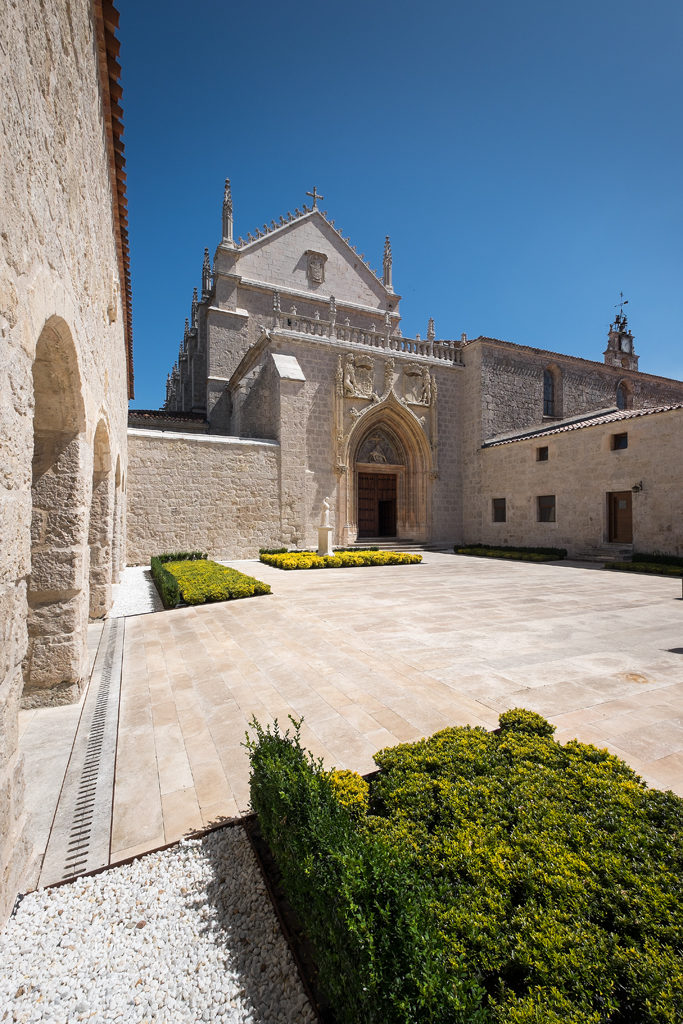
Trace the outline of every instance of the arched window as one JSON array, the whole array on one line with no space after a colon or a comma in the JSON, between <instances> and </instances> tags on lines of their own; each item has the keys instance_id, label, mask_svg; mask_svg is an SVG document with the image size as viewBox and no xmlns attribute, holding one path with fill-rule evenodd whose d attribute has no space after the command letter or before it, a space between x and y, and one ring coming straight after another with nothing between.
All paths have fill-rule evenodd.
<instances>
[{"instance_id":1,"label":"arched window","mask_svg":"<svg viewBox=\"0 0 683 1024\"><path fill-rule=\"evenodd\" d=\"M543 415L552 417L556 415L556 396L555 377L551 369L545 369L543 380L544 385L543 398Z\"/></svg>"}]
</instances>

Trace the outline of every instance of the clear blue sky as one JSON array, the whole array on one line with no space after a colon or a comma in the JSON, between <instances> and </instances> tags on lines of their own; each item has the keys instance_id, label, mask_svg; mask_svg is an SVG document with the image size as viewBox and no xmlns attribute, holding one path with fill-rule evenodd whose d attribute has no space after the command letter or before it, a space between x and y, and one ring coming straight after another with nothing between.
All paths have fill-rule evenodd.
<instances>
[{"instance_id":1,"label":"clear blue sky","mask_svg":"<svg viewBox=\"0 0 683 1024\"><path fill-rule=\"evenodd\" d=\"M319 3L273 0L252 3L119 0L132 260L136 407L155 408L161 405L207 245L212 253L220 238L223 178L232 178L236 237L302 204L314 183L326 198L320 205L376 268L380 268L384 235L391 234L395 288L402 296L403 334L425 333L429 315L435 318L438 338L483 335L601 360L614 303L623 289L642 371L683 378L683 138L683 6L679 0L577 0L564 4L535 0Z\"/></svg>"}]
</instances>

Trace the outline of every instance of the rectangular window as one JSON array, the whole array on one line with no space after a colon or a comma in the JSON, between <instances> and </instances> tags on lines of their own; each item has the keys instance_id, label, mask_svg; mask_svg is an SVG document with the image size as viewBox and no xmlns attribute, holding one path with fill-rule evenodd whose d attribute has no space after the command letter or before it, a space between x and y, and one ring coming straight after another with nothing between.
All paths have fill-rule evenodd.
<instances>
[{"instance_id":1,"label":"rectangular window","mask_svg":"<svg viewBox=\"0 0 683 1024\"><path fill-rule=\"evenodd\" d=\"M612 435L612 442L611 446L612 450L622 450L628 448L628 433L620 433Z\"/></svg>"},{"instance_id":2,"label":"rectangular window","mask_svg":"<svg viewBox=\"0 0 683 1024\"><path fill-rule=\"evenodd\" d=\"M496 498L492 500L492 518L493 522L506 522L506 498Z\"/></svg>"},{"instance_id":3,"label":"rectangular window","mask_svg":"<svg viewBox=\"0 0 683 1024\"><path fill-rule=\"evenodd\" d=\"M548 461L548 446L542 446L536 448L536 461Z\"/></svg>"},{"instance_id":4,"label":"rectangular window","mask_svg":"<svg viewBox=\"0 0 683 1024\"><path fill-rule=\"evenodd\" d=\"M556 522L556 508L555 495L537 496L537 522Z\"/></svg>"}]
</instances>

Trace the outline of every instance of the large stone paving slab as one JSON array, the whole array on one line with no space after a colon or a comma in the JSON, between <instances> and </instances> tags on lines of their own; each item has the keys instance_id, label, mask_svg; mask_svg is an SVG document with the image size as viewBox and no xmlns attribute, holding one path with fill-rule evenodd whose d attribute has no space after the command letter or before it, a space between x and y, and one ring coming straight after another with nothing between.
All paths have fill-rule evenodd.
<instances>
[{"instance_id":1,"label":"large stone paving slab","mask_svg":"<svg viewBox=\"0 0 683 1024\"><path fill-rule=\"evenodd\" d=\"M112 861L174 840L186 832L248 810L248 762L243 743L252 715L263 723L303 716L303 741L324 763L366 772L373 768L373 752L384 746L417 738L454 723L495 727L500 711L522 705L541 712L556 724L560 741L573 737L608 748L629 762L650 784L683 793L683 605L679 580L617 574L563 565L531 565L427 553L422 565L287 573L249 561L232 564L271 583L272 596L127 618L111 844Z\"/></svg>"}]
</instances>

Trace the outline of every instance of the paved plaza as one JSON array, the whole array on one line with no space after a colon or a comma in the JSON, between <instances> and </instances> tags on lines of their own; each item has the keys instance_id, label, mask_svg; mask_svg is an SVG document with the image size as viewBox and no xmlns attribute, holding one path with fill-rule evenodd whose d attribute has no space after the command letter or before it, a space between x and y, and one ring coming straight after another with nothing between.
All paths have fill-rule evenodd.
<instances>
[{"instance_id":1,"label":"paved plaza","mask_svg":"<svg viewBox=\"0 0 683 1024\"><path fill-rule=\"evenodd\" d=\"M231 564L270 583L273 593L261 598L125 617L109 862L152 849L248 809L248 759L243 743L252 715L263 723L303 716L302 741L327 764L369 772L377 749L428 735L447 726L467 724L495 728L500 711L520 705L538 711L556 724L559 741L573 737L608 749L628 762L649 784L683 793L683 602L678 579L612 573L588 566L505 562L426 552L422 565L287 573L249 560ZM61 782L78 715L76 708L22 712L22 742L26 756L29 796L42 821L36 832L39 847Z\"/></svg>"}]
</instances>

